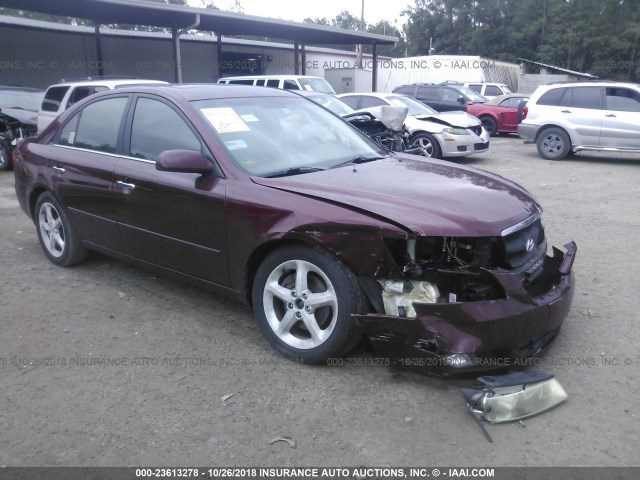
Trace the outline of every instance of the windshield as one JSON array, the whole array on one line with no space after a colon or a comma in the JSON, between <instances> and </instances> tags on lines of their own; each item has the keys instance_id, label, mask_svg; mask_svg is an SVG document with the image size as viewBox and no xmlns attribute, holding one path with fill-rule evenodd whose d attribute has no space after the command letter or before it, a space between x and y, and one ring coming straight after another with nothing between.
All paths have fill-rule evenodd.
<instances>
[{"instance_id":1,"label":"windshield","mask_svg":"<svg viewBox=\"0 0 640 480\"><path fill-rule=\"evenodd\" d=\"M329 94L324 95L310 95L306 97L317 103L337 115L344 115L353 112L354 110L351 106L346 103L338 98Z\"/></svg>"},{"instance_id":2,"label":"windshield","mask_svg":"<svg viewBox=\"0 0 640 480\"><path fill-rule=\"evenodd\" d=\"M228 98L196 101L192 103L212 127L212 131L226 149L229 156L240 169L252 175L267 176L287 170L304 169L299 172L330 168L358 158L370 158L389 154L347 123L313 102L309 102L304 97L264 97Z\"/></svg>"},{"instance_id":3,"label":"windshield","mask_svg":"<svg viewBox=\"0 0 640 480\"><path fill-rule=\"evenodd\" d=\"M399 96L390 96L386 99L392 104L397 106L408 107L408 115L412 116L421 115L430 115L437 114L437 111L418 101L410 97L403 96L397 95Z\"/></svg>"},{"instance_id":4,"label":"windshield","mask_svg":"<svg viewBox=\"0 0 640 480\"><path fill-rule=\"evenodd\" d=\"M45 92L16 90L0 90L0 108L18 108L31 111L38 111L42 102Z\"/></svg>"},{"instance_id":5,"label":"windshield","mask_svg":"<svg viewBox=\"0 0 640 480\"><path fill-rule=\"evenodd\" d=\"M310 91L314 91L324 93L334 94L336 93L329 83L325 80L321 78L300 78L299 82L303 90Z\"/></svg>"}]
</instances>

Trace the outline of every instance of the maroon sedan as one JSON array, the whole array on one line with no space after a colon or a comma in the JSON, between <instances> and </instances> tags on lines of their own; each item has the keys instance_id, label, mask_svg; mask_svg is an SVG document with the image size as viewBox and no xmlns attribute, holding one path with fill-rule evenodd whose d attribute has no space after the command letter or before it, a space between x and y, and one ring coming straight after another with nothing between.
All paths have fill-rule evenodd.
<instances>
[{"instance_id":1,"label":"maroon sedan","mask_svg":"<svg viewBox=\"0 0 640 480\"><path fill-rule=\"evenodd\" d=\"M467 107L467 113L475 116L481 120L483 126L492 137L500 133L517 133L518 119L519 108L528 101L529 95L515 93L496 97L483 104L469 104Z\"/></svg>"},{"instance_id":2,"label":"maroon sedan","mask_svg":"<svg viewBox=\"0 0 640 480\"><path fill-rule=\"evenodd\" d=\"M81 261L90 249L229 295L252 305L259 325L272 345L285 355L311 363L326 362L349 351L365 335L379 354L392 357L407 365L424 365L440 371L484 369L488 358L529 357L553 340L569 310L574 290L571 269L576 249L573 243L547 257L547 244L540 218L541 209L533 197L521 187L498 176L454 164L384 151L340 118L307 99L284 91L259 87L186 85L118 90L92 96L69 109L37 137L23 142L14 154L16 190L22 209L34 220L45 255L55 264L66 267Z\"/></svg>"}]
</instances>

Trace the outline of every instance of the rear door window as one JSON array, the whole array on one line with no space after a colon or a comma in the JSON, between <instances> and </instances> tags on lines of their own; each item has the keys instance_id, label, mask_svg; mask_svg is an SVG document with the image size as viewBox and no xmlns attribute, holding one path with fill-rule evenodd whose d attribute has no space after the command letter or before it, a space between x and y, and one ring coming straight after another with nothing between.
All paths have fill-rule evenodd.
<instances>
[{"instance_id":1,"label":"rear door window","mask_svg":"<svg viewBox=\"0 0 640 480\"><path fill-rule=\"evenodd\" d=\"M550 90L546 92L538 99L537 104L540 105L558 106L561 105L561 100L565 92L566 88L556 88Z\"/></svg>"},{"instance_id":2,"label":"rear door window","mask_svg":"<svg viewBox=\"0 0 640 480\"><path fill-rule=\"evenodd\" d=\"M602 87L574 87L569 89L569 93L571 94L570 99L569 106L576 108L594 109L598 109L602 108L602 100L601 96L602 92ZM565 103L564 98L562 103Z\"/></svg>"},{"instance_id":3,"label":"rear door window","mask_svg":"<svg viewBox=\"0 0 640 480\"><path fill-rule=\"evenodd\" d=\"M398 93L406 95L413 96L415 92L415 87L411 86L402 86L404 87L399 87L395 89L394 88L394 93Z\"/></svg>"},{"instance_id":4,"label":"rear door window","mask_svg":"<svg viewBox=\"0 0 640 480\"><path fill-rule=\"evenodd\" d=\"M43 100L41 109L44 111L51 112L57 112L59 109L62 101L64 97L69 89L69 86L61 86L59 87L53 87L48 89Z\"/></svg>"},{"instance_id":5,"label":"rear door window","mask_svg":"<svg viewBox=\"0 0 640 480\"><path fill-rule=\"evenodd\" d=\"M266 85L267 87L278 88L279 86L280 81L277 79L268 79Z\"/></svg>"},{"instance_id":6,"label":"rear door window","mask_svg":"<svg viewBox=\"0 0 640 480\"><path fill-rule=\"evenodd\" d=\"M76 133L70 132L66 134L68 143L76 147L108 153L116 153L117 149L121 124L125 109L128 102L128 97L117 97L98 101L91 104L82 109Z\"/></svg>"},{"instance_id":7,"label":"rear door window","mask_svg":"<svg viewBox=\"0 0 640 480\"><path fill-rule=\"evenodd\" d=\"M428 101L438 101L438 96L439 87L419 87L416 97L420 100ZM405 93L399 91L397 93Z\"/></svg>"},{"instance_id":8,"label":"rear door window","mask_svg":"<svg viewBox=\"0 0 640 480\"><path fill-rule=\"evenodd\" d=\"M387 105L387 102L377 97L363 96L361 102L361 107L359 108L367 108L385 105Z\"/></svg>"},{"instance_id":9,"label":"rear door window","mask_svg":"<svg viewBox=\"0 0 640 480\"><path fill-rule=\"evenodd\" d=\"M499 88L495 86L487 85L485 91L485 96L498 96L503 94L502 90ZM476 92L479 93L481 92Z\"/></svg>"}]
</instances>

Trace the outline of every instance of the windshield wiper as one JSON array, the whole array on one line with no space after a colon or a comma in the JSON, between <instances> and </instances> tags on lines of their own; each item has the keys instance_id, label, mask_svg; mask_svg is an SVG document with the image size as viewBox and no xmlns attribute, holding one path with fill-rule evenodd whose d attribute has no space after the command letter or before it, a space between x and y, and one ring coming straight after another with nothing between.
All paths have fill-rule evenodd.
<instances>
[{"instance_id":1,"label":"windshield wiper","mask_svg":"<svg viewBox=\"0 0 640 480\"><path fill-rule=\"evenodd\" d=\"M301 167L295 167L280 171L273 172L262 176L265 178L273 178L289 176L297 175L307 173L326 170L324 168L307 166L303 166Z\"/></svg>"},{"instance_id":2,"label":"windshield wiper","mask_svg":"<svg viewBox=\"0 0 640 480\"><path fill-rule=\"evenodd\" d=\"M378 160L384 158L388 158L388 156L383 156L377 155L379 156L357 156L347 161L338 164L333 167L334 168L340 167L345 165L354 164L360 164Z\"/></svg>"}]
</instances>

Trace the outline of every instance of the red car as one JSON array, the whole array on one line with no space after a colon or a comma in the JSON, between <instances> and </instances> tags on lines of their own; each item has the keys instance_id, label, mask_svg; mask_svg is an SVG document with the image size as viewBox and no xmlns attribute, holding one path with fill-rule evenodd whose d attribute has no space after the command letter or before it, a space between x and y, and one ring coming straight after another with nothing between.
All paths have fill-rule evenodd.
<instances>
[{"instance_id":1,"label":"red car","mask_svg":"<svg viewBox=\"0 0 640 480\"><path fill-rule=\"evenodd\" d=\"M475 116L480 119L484 128L492 137L500 133L517 133L518 119L518 111L521 103L523 104L527 102L529 97L528 95L515 93L496 97L483 104L479 103L467 105L467 112Z\"/></svg>"},{"instance_id":2,"label":"red car","mask_svg":"<svg viewBox=\"0 0 640 480\"><path fill-rule=\"evenodd\" d=\"M570 308L574 291L571 269L576 249L574 242L548 256L539 203L525 189L499 176L452 163L386 151L342 119L308 99L283 90L262 87L185 85L120 89L91 96L62 113L41 135L21 142L14 155L16 194L22 208L34 221L43 252L55 264L66 268L82 260L87 250L101 252L232 297L252 305L260 328L277 351L308 363L328 362L349 351L365 334L378 354L399 359L407 366L421 365L438 370L479 370L489 368L486 359L530 357L552 342Z\"/></svg>"}]
</instances>

